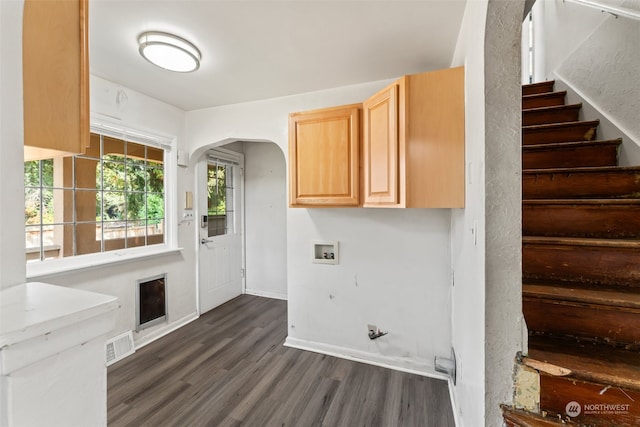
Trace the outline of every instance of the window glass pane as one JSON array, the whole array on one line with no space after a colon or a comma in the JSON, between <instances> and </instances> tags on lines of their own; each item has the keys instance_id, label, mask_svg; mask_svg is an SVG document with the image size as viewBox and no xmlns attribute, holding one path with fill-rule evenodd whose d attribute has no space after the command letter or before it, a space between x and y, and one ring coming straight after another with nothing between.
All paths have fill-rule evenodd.
<instances>
[{"instance_id":1,"label":"window glass pane","mask_svg":"<svg viewBox=\"0 0 640 427\"><path fill-rule=\"evenodd\" d=\"M44 188L42 191L42 224L50 224L68 222L73 222L73 217L72 207L73 205L73 190L53 189ZM89 219L95 222L95 215Z\"/></svg>"},{"instance_id":2,"label":"window glass pane","mask_svg":"<svg viewBox=\"0 0 640 427\"><path fill-rule=\"evenodd\" d=\"M79 255L101 252L101 241L96 237L100 234L97 233L98 225L97 223L76 224L76 237L75 241L77 253Z\"/></svg>"},{"instance_id":3,"label":"window glass pane","mask_svg":"<svg viewBox=\"0 0 640 427\"><path fill-rule=\"evenodd\" d=\"M42 185L46 187L50 187L54 186L54 163L53 159L47 159L41 161L41 173Z\"/></svg>"},{"instance_id":4,"label":"window glass pane","mask_svg":"<svg viewBox=\"0 0 640 427\"><path fill-rule=\"evenodd\" d=\"M104 136L103 139L103 160L108 160L120 162L124 162L125 148L125 142L122 140L110 137Z\"/></svg>"},{"instance_id":5,"label":"window glass pane","mask_svg":"<svg viewBox=\"0 0 640 427\"><path fill-rule=\"evenodd\" d=\"M105 235L104 245L105 251L110 251L124 249L126 248L126 228L124 227L120 230L119 230L121 237L111 239L107 239L106 234Z\"/></svg>"},{"instance_id":6,"label":"window glass pane","mask_svg":"<svg viewBox=\"0 0 640 427\"><path fill-rule=\"evenodd\" d=\"M162 149L151 147L147 147L147 161L150 166L159 166L161 167L164 162L164 152Z\"/></svg>"},{"instance_id":7,"label":"window glass pane","mask_svg":"<svg viewBox=\"0 0 640 427\"><path fill-rule=\"evenodd\" d=\"M147 193L147 216L149 224L153 224L160 220L164 218L164 195L161 193Z\"/></svg>"},{"instance_id":8,"label":"window glass pane","mask_svg":"<svg viewBox=\"0 0 640 427\"><path fill-rule=\"evenodd\" d=\"M76 221L81 222L92 222L102 220L101 211L101 192L88 190L76 191ZM68 196L72 198L72 194Z\"/></svg>"},{"instance_id":9,"label":"window glass pane","mask_svg":"<svg viewBox=\"0 0 640 427\"><path fill-rule=\"evenodd\" d=\"M125 190L125 166L123 163L119 163L110 161L103 162L102 179L103 190L116 190L121 191Z\"/></svg>"},{"instance_id":10,"label":"window glass pane","mask_svg":"<svg viewBox=\"0 0 640 427\"><path fill-rule=\"evenodd\" d=\"M25 187L32 186L36 187L40 186L40 170L39 161L28 161L24 163L24 183Z\"/></svg>"},{"instance_id":11,"label":"window glass pane","mask_svg":"<svg viewBox=\"0 0 640 427\"><path fill-rule=\"evenodd\" d=\"M133 164L126 164L127 187L126 188L128 191L141 192L145 191L146 187L146 181L147 175L144 166Z\"/></svg>"},{"instance_id":12,"label":"window glass pane","mask_svg":"<svg viewBox=\"0 0 640 427\"><path fill-rule=\"evenodd\" d=\"M29 225L40 224L41 219L40 212L40 189L34 188L25 188L25 225Z\"/></svg>"},{"instance_id":13,"label":"window glass pane","mask_svg":"<svg viewBox=\"0 0 640 427\"><path fill-rule=\"evenodd\" d=\"M27 226L25 229L25 236L26 250L27 262L40 260L41 235L41 231L40 226Z\"/></svg>"},{"instance_id":14,"label":"window glass pane","mask_svg":"<svg viewBox=\"0 0 640 427\"><path fill-rule=\"evenodd\" d=\"M147 233L149 237L150 240L152 236L158 236L162 237L164 233L164 219L158 219L160 220L149 221L147 224ZM162 239L158 242L162 244Z\"/></svg>"},{"instance_id":15,"label":"window glass pane","mask_svg":"<svg viewBox=\"0 0 640 427\"><path fill-rule=\"evenodd\" d=\"M146 212L145 197L144 193L127 193L127 219L130 220L142 219L146 218Z\"/></svg>"},{"instance_id":16,"label":"window glass pane","mask_svg":"<svg viewBox=\"0 0 640 427\"><path fill-rule=\"evenodd\" d=\"M127 247L131 247L144 246L146 239L145 237L146 233L146 221L131 221L127 223Z\"/></svg>"},{"instance_id":17,"label":"window glass pane","mask_svg":"<svg viewBox=\"0 0 640 427\"><path fill-rule=\"evenodd\" d=\"M225 166L219 165L208 165L208 180L207 184L208 190L208 214L211 215L224 214L225 210L226 195L225 182L226 169Z\"/></svg>"},{"instance_id":18,"label":"window glass pane","mask_svg":"<svg viewBox=\"0 0 640 427\"><path fill-rule=\"evenodd\" d=\"M68 225L57 224L59 225L47 225L43 226L42 231L43 255L44 259L54 259L62 257L63 255L64 231L65 227L73 227Z\"/></svg>"},{"instance_id":19,"label":"window glass pane","mask_svg":"<svg viewBox=\"0 0 640 427\"><path fill-rule=\"evenodd\" d=\"M75 157L75 166L74 170L75 176L75 184L76 188L85 189L96 189L99 178L99 161L100 160L80 157Z\"/></svg>"},{"instance_id":20,"label":"window glass pane","mask_svg":"<svg viewBox=\"0 0 640 427\"><path fill-rule=\"evenodd\" d=\"M161 168L152 167L154 168L147 168L148 180L148 191L155 192L163 192L164 184L164 170Z\"/></svg>"},{"instance_id":21,"label":"window glass pane","mask_svg":"<svg viewBox=\"0 0 640 427\"><path fill-rule=\"evenodd\" d=\"M126 147L127 145L127 163L135 163L144 164L145 159L146 155L145 150L147 148L143 145L131 142L127 142Z\"/></svg>"},{"instance_id":22,"label":"window glass pane","mask_svg":"<svg viewBox=\"0 0 640 427\"><path fill-rule=\"evenodd\" d=\"M124 241L126 237L126 221L105 221L103 224L102 231L104 234L104 240L118 240L120 239Z\"/></svg>"},{"instance_id":23,"label":"window glass pane","mask_svg":"<svg viewBox=\"0 0 640 427\"><path fill-rule=\"evenodd\" d=\"M103 199L103 216L105 220L121 220L125 219L126 210L125 207L125 199L124 192L104 192Z\"/></svg>"}]
</instances>

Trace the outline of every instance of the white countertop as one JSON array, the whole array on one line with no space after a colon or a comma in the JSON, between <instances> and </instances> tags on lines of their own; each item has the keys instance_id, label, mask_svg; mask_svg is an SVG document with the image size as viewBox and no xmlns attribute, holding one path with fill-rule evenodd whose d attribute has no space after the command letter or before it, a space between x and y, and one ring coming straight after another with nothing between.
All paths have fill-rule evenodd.
<instances>
[{"instance_id":1,"label":"white countertop","mask_svg":"<svg viewBox=\"0 0 640 427\"><path fill-rule=\"evenodd\" d=\"M0 291L0 350L39 336L47 335L53 332L114 310L120 306L117 297L38 282L32 282L11 287Z\"/></svg>"}]
</instances>

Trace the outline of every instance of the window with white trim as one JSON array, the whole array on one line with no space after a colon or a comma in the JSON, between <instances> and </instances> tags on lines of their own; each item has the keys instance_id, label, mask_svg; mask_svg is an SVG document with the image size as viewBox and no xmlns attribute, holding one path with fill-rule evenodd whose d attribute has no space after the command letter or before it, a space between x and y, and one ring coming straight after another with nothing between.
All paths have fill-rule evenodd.
<instances>
[{"instance_id":1,"label":"window with white trim","mask_svg":"<svg viewBox=\"0 0 640 427\"><path fill-rule=\"evenodd\" d=\"M92 133L89 146L84 154L63 157L25 161L24 170L25 198L25 230L27 262L105 252L123 249L166 243L165 222L166 201L165 196L165 149L145 144Z\"/></svg>"}]
</instances>

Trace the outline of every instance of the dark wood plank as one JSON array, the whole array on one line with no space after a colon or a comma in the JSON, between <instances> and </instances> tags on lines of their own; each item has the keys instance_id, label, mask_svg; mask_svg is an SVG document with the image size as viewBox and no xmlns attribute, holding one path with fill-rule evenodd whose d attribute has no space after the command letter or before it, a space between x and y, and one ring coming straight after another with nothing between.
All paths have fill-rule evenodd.
<instances>
[{"instance_id":1,"label":"dark wood plank","mask_svg":"<svg viewBox=\"0 0 640 427\"><path fill-rule=\"evenodd\" d=\"M509 407L504 406L502 407L503 413L503 417L508 427L551 427L573 425L577 425L570 421L566 422L566 420L561 421L557 417L549 416L545 417L541 415Z\"/></svg>"},{"instance_id":2,"label":"dark wood plank","mask_svg":"<svg viewBox=\"0 0 640 427\"><path fill-rule=\"evenodd\" d=\"M523 244L522 260L523 268L523 278L529 280L579 282L616 286L640 286L640 240L604 239L524 236L522 240Z\"/></svg>"},{"instance_id":3,"label":"dark wood plank","mask_svg":"<svg viewBox=\"0 0 640 427\"><path fill-rule=\"evenodd\" d=\"M573 122L579 120L579 114L582 104L575 104L529 109L522 111L522 125L524 126L566 122Z\"/></svg>"},{"instance_id":4,"label":"dark wood plank","mask_svg":"<svg viewBox=\"0 0 640 427\"><path fill-rule=\"evenodd\" d=\"M638 352L633 350L614 348L588 341L582 341L570 340L533 335L529 337L529 345L528 356L524 358L524 363L528 364L526 359L531 359L561 367L570 371L569 377L586 381L619 387L640 392L640 368Z\"/></svg>"},{"instance_id":5,"label":"dark wood plank","mask_svg":"<svg viewBox=\"0 0 640 427\"><path fill-rule=\"evenodd\" d=\"M579 199L549 200L539 199L537 200L523 200L522 212L523 235L530 236L592 237L599 238L640 238L640 199Z\"/></svg>"},{"instance_id":6,"label":"dark wood plank","mask_svg":"<svg viewBox=\"0 0 640 427\"><path fill-rule=\"evenodd\" d=\"M558 91L560 92L540 93L541 94L524 95L522 99L522 109L527 109L544 107L562 105L566 102L565 101L566 91Z\"/></svg>"},{"instance_id":7,"label":"dark wood plank","mask_svg":"<svg viewBox=\"0 0 640 427\"><path fill-rule=\"evenodd\" d=\"M580 404L581 411L579 415L571 418L575 422L581 425L606 426L613 426L617 427L630 426L637 427L640 416L640 392L616 387L606 387L601 384L562 377L556 377L542 374L540 377L541 397L540 405L542 410L560 414L566 417L566 408L568 403L573 402Z\"/></svg>"},{"instance_id":8,"label":"dark wood plank","mask_svg":"<svg viewBox=\"0 0 640 427\"><path fill-rule=\"evenodd\" d=\"M640 168L636 167L582 167L584 168L558 169L547 169L527 170L523 171L523 198L528 199L608 198L640 198Z\"/></svg>"},{"instance_id":9,"label":"dark wood plank","mask_svg":"<svg viewBox=\"0 0 640 427\"><path fill-rule=\"evenodd\" d=\"M522 165L523 169L577 168L586 167L610 167L618 165L618 148L622 141L618 140L604 140L554 143L523 146L522 159L523 163Z\"/></svg>"},{"instance_id":10,"label":"dark wood plank","mask_svg":"<svg viewBox=\"0 0 640 427\"><path fill-rule=\"evenodd\" d=\"M542 93L552 92L554 85L555 81L552 80L550 81L541 82L526 84L522 86L522 95L530 95Z\"/></svg>"},{"instance_id":11,"label":"dark wood plank","mask_svg":"<svg viewBox=\"0 0 640 427\"><path fill-rule=\"evenodd\" d=\"M446 382L295 349L284 347L283 343L287 333L286 302L244 295L207 313L194 322L139 350L134 355L108 368L108 425L113 426L316 426L455 426Z\"/></svg>"},{"instance_id":12,"label":"dark wood plank","mask_svg":"<svg viewBox=\"0 0 640 427\"><path fill-rule=\"evenodd\" d=\"M539 125L523 126L522 131L522 140L524 146L529 145L551 143L585 141L592 140L595 138L599 120L593 121L585 121L561 123L556 123Z\"/></svg>"}]
</instances>

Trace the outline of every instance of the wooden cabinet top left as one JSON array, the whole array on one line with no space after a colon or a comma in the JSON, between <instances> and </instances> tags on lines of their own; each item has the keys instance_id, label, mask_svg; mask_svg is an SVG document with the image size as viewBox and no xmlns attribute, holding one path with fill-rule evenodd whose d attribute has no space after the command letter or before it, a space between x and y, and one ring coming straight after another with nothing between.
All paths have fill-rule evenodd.
<instances>
[{"instance_id":1,"label":"wooden cabinet top left","mask_svg":"<svg viewBox=\"0 0 640 427\"><path fill-rule=\"evenodd\" d=\"M25 157L31 159L52 157L58 155L82 153L89 144L90 113L89 108L89 55L88 32L88 0L25 0L23 18L23 80Z\"/></svg>"},{"instance_id":2,"label":"wooden cabinet top left","mask_svg":"<svg viewBox=\"0 0 640 427\"><path fill-rule=\"evenodd\" d=\"M344 106L289 114L289 203L291 207L335 207L358 206L360 189L360 127L361 103Z\"/></svg>"}]
</instances>

